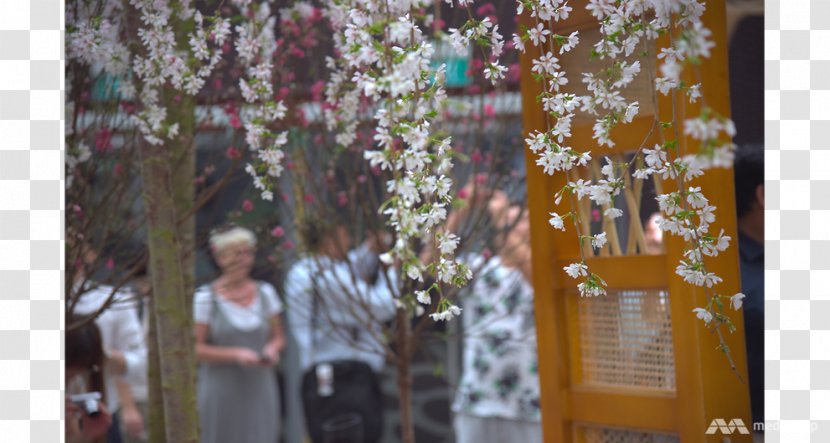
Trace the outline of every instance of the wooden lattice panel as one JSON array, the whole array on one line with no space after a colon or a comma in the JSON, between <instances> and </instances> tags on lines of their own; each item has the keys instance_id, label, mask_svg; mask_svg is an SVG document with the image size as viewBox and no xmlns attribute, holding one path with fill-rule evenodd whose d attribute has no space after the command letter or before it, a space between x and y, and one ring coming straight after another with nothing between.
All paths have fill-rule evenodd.
<instances>
[{"instance_id":1,"label":"wooden lattice panel","mask_svg":"<svg viewBox=\"0 0 830 443\"><path fill-rule=\"evenodd\" d=\"M571 297L572 302L577 304L580 364L582 376L581 381L585 385L656 389L674 392L676 385L673 344L668 292L661 290L609 290L607 296L590 298Z\"/></svg>"}]
</instances>

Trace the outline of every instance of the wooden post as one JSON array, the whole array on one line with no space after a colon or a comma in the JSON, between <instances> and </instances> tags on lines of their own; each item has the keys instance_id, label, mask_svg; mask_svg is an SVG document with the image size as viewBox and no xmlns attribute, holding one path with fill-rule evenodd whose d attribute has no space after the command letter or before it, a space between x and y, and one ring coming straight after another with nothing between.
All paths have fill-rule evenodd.
<instances>
[{"instance_id":1,"label":"wooden post","mask_svg":"<svg viewBox=\"0 0 830 443\"><path fill-rule=\"evenodd\" d=\"M664 315L670 324L673 361L669 358L674 383L654 388L596 383L585 369L580 335L596 333L603 325L591 318L580 324L578 303L602 303L601 299L579 300L575 287L578 282L566 276L561 267L581 259L573 225L564 233L548 226L548 211L568 212L568 198L563 199L563 207L554 208L553 196L567 181L563 173L547 177L528 154L526 161L530 216L542 410L545 441L550 443L584 441L591 432L617 433L636 432L667 434L685 443L721 442L726 436L733 442L751 442L751 434L705 434L713 419L740 419L751 430L748 387L732 372L724 355L716 349L718 340L691 311L706 304L704 292L683 282L673 271L684 250L683 239L665 235L665 255L631 255L637 248L627 248L627 255L587 258L588 266L608 281L610 291L622 296L633 291L646 296L669 292L666 300L645 300L640 306L649 316ZM599 148L592 136L592 119L575 120L569 145L592 152L594 159L636 150L653 127L655 112L660 121L671 121L671 97L661 97L654 104L647 81L630 92L650 95L641 102L641 116L631 123L614 129L615 149ZM724 116L729 116L725 2L708 2L703 22L711 30L716 46L697 80L687 71L686 84L701 83L709 107ZM737 235L732 170L717 168L693 183L702 187L712 205L717 206L718 222L711 228L716 234L722 228L735 239ZM571 1L573 10L569 19L552 31L564 35L579 29L582 48L560 60L573 84L588 64L589 39L597 30L596 20L583 9L587 1ZM539 56L539 50L531 45L521 59L524 133L546 129L545 117L536 99L542 88L531 76L532 59ZM707 264L725 281L717 286L718 293L732 295L740 285L736 242L724 253ZM742 316L739 310L731 316L737 331L725 337L739 372L747 380ZM699 107L687 105L679 109L678 121L699 115ZM655 181L658 193L673 191L674 183ZM639 189L625 196L629 206L637 205ZM644 63L643 77L656 70L656 62ZM523 25L534 27L536 22L526 14L522 19ZM641 242L639 229L632 227L636 239L629 235L629 242ZM695 146L686 139L680 141L682 148L690 151ZM659 135L655 129L646 145L659 142ZM667 37L657 41L657 47L667 44ZM621 371L631 367L620 362Z\"/></svg>"}]
</instances>

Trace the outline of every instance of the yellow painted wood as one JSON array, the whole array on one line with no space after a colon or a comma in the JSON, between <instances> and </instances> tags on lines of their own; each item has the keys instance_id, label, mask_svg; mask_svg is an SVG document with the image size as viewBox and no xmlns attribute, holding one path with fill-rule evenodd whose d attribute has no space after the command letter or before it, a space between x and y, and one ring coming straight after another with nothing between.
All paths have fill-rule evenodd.
<instances>
[{"instance_id":1,"label":"yellow painted wood","mask_svg":"<svg viewBox=\"0 0 830 443\"><path fill-rule=\"evenodd\" d=\"M722 442L724 435L706 436L705 431L713 418L740 418L751 427L748 387L732 373L723 355L715 349L719 340L692 314L692 309L706 304L705 293L685 283L673 272L684 250L683 241L670 235L664 236L665 254L649 256L594 257L589 253L586 261L592 270L606 279L610 288L641 289L665 288L669 291L672 336L674 342L676 391L666 391L588 386L582 384L577 303L567 303L568 297L573 298L577 281L566 276L561 267L581 259L574 226L570 222L566 233L552 229L548 223L548 212L576 210L565 197L562 207L554 208L553 196L568 181L562 174L552 177L544 175L531 156L527 156L528 205L530 209L535 297L544 439L550 443L583 441L582 425L676 433L683 443ZM704 20L717 44L697 79L687 72L686 84L701 82L708 105L724 116L729 114L724 0L708 1ZM594 158L619 154L621 148L639 147L652 125L652 118L642 118L614 130L615 149L597 148L589 124L574 125L569 144L579 150L590 149ZM696 181L717 208L718 222L712 229L716 235L722 227L735 238L736 224L732 170L709 170L704 178ZM544 115L536 99L541 87L530 75L531 61L539 52L528 44L528 53L521 57L524 132L545 128ZM721 293L731 295L739 290L737 243L715 260L706 261L713 271L725 279L717 288ZM746 381L746 357L743 342L743 324L741 312L730 315L738 331L725 335L741 375ZM585 1L571 1L572 17L553 32L565 33L597 26L584 10ZM661 120L670 120L671 97L659 96L657 111ZM700 106L685 106L677 120L697 115ZM657 182L658 193L674 190L674 182ZM738 434L729 436L732 442L749 442L752 438ZM652 145L661 139L655 130L647 142ZM528 26L536 24L525 14L521 22ZM625 198L639 200L639 188ZM681 149L690 150L690 142L683 139ZM572 82L579 78L578 73L568 72ZM584 216L591 215L579 207Z\"/></svg>"},{"instance_id":2,"label":"yellow painted wood","mask_svg":"<svg viewBox=\"0 0 830 443\"><path fill-rule=\"evenodd\" d=\"M648 289L666 288L669 282L669 278L675 267L669 267L665 255L644 256L601 257L590 259L586 259L586 263L592 271L605 278L610 287L615 288ZM557 284L556 289L575 288L575 280L571 279L562 268L574 262L579 261L578 257L559 259L555 268Z\"/></svg>"}]
</instances>

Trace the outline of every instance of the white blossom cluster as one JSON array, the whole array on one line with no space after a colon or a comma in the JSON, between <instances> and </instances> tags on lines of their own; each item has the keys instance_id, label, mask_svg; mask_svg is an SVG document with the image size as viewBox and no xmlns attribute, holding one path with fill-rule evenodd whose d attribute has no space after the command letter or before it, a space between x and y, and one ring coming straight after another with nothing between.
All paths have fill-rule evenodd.
<instances>
[{"instance_id":1,"label":"white blossom cluster","mask_svg":"<svg viewBox=\"0 0 830 443\"><path fill-rule=\"evenodd\" d=\"M121 2L104 2L102 11L98 11L91 5L81 2L71 8L67 8L66 17L67 28L66 39L66 54L69 61L76 61L87 67L101 67L103 72L115 76L125 76L130 70L130 52L119 35L124 12ZM74 175L72 171L79 165L88 161L92 155L92 151L85 141L81 140L67 145L66 159L67 175L67 188L72 186ZM75 103L69 98L65 106L66 116L65 136L69 137L74 134L73 122L76 109ZM128 93L131 86L128 82L122 82L119 86L123 95L125 87ZM73 71L68 70L66 83L71 89Z\"/></svg>"},{"instance_id":2,"label":"white blossom cluster","mask_svg":"<svg viewBox=\"0 0 830 443\"><path fill-rule=\"evenodd\" d=\"M99 9L83 2L73 6L67 14L67 54L70 60L79 62L83 65L100 66L104 73L119 79L119 92L124 97L140 97L142 109L131 117L147 142L157 145L165 139L178 136L178 123L167 122L167 111L160 102L160 88L168 85L189 95L194 95L203 88L205 81L221 58L221 47L230 34L230 20L212 17L207 19L193 9L189 1L179 2L175 8L179 13L174 17L174 9L168 0L130 0L128 5L121 1L108 1ZM127 46L133 42L124 39L130 6L139 12L137 35L143 53L132 57ZM185 49L177 42L174 27L176 20L183 21L193 20L194 29L188 36L188 45ZM136 94L136 85L140 85L141 95Z\"/></svg>"},{"instance_id":3,"label":"white blossom cluster","mask_svg":"<svg viewBox=\"0 0 830 443\"><path fill-rule=\"evenodd\" d=\"M155 145L161 144L165 138L171 139L178 135L178 123L167 123L167 112L160 100L161 88L170 85L176 90L194 96L204 87L206 80L222 57L221 47L231 33L229 20L216 17L206 19L187 2L177 4L178 15L174 17L174 10L168 0L130 0L130 4L140 12L141 27L137 31L145 54L135 56L132 65L132 71L140 81L142 110L132 117L146 141ZM178 26L177 21L192 20L196 28L188 35L188 46L184 49L177 41L173 26Z\"/></svg>"},{"instance_id":4,"label":"white blossom cluster","mask_svg":"<svg viewBox=\"0 0 830 443\"><path fill-rule=\"evenodd\" d=\"M249 20L235 27L237 34L235 49L246 74L238 82L243 99L254 108L252 112L244 114L242 118L245 131L245 139L249 149L256 154L255 164L246 164L246 171L251 175L255 189L261 190L261 198L269 201L273 200L272 181L268 179L278 178L282 173L284 153L281 147L287 143L287 132L273 132L269 128L273 123L284 118L287 110L283 102L274 98L274 67L272 61L273 55L277 48L274 32L276 20L267 2L250 2L250 0L236 0L235 3Z\"/></svg>"},{"instance_id":5,"label":"white blossom cluster","mask_svg":"<svg viewBox=\"0 0 830 443\"><path fill-rule=\"evenodd\" d=\"M439 230L446 219L448 206L452 203L450 171L453 165L451 138L435 136L433 122L446 106L445 67L431 68L430 61L435 51L420 28L427 20L416 19L411 13L432 4L424 0L385 2L374 0L355 0L344 2L328 2L326 14L335 30L335 44L340 57L326 60L332 73L326 88L326 121L329 129L337 131L336 142L346 147L354 142L362 103L369 103L376 123L373 148L363 152L370 166L392 174L386 185L390 197L381 211L396 234L392 248L380 257L387 264L400 263L402 275L422 283L425 274L435 275L437 282L462 286L472 277L471 269L454 258L459 239L455 234ZM460 310L441 297L432 316L433 320L451 320ZM418 244L437 247L432 263L423 263L415 251ZM420 304L431 304L430 289L416 296ZM492 27L481 24L481 32L495 33Z\"/></svg>"},{"instance_id":6,"label":"white blossom cluster","mask_svg":"<svg viewBox=\"0 0 830 443\"><path fill-rule=\"evenodd\" d=\"M120 25L112 21L118 17L112 17L112 19L106 18L99 21L97 26L87 18L82 21L77 22L77 27L71 32L67 32L67 56L71 59L80 60L89 66L98 65L102 66L104 71L116 76L124 75L129 71L130 55L126 46L119 38Z\"/></svg>"},{"instance_id":7,"label":"white blossom cluster","mask_svg":"<svg viewBox=\"0 0 830 443\"><path fill-rule=\"evenodd\" d=\"M204 86L205 81L221 58L220 48L230 33L230 21L216 18L206 20L186 2L177 3L178 17L173 16L174 11L168 0L130 0L128 4L140 13L137 33L143 53L132 58L128 46L131 42L123 38L126 30L128 6L122 1L105 2L100 10L84 3L77 4L67 14L67 54L69 59L90 66L101 66L104 73L119 79L119 93L126 97L136 97L136 84L140 85L141 91L140 97L142 108L132 119L148 142L157 145L167 138L178 136L178 123L168 123L166 110L160 102L160 88L167 85L193 96ZM174 31L174 20L192 20L195 28L188 37L190 46L184 50L179 46ZM131 73L136 75L131 79L127 76Z\"/></svg>"},{"instance_id":8,"label":"white blossom cluster","mask_svg":"<svg viewBox=\"0 0 830 443\"><path fill-rule=\"evenodd\" d=\"M491 22L490 17L479 20L471 18L459 28L450 28L447 39L458 55L466 55L470 48L471 43L490 50L483 71L484 77L494 84L505 78L508 68L498 62L504 50L504 38L499 32L499 25ZM463 7L468 7L472 3L461 0L458 4Z\"/></svg>"}]
</instances>

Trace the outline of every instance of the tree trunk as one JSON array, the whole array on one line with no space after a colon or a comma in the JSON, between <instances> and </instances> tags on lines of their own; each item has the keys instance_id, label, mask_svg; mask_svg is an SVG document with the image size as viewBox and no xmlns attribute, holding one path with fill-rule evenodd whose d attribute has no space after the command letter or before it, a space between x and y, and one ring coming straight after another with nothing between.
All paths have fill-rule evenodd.
<instances>
[{"instance_id":1,"label":"tree trunk","mask_svg":"<svg viewBox=\"0 0 830 443\"><path fill-rule=\"evenodd\" d=\"M173 200L178 214L186 214L190 212L195 203L196 153L196 120L195 116L196 98L179 91L166 89L164 99L168 114L168 120L179 124L179 137L165 144L176 167L171 179ZM194 215L189 215L186 220L180 220L178 235L180 260L182 264L184 287L189 290L187 308L192 315L192 300L195 283L196 220ZM194 28L192 19L184 22L173 18L177 41L180 48L188 48L188 34Z\"/></svg>"},{"instance_id":2,"label":"tree trunk","mask_svg":"<svg viewBox=\"0 0 830 443\"><path fill-rule=\"evenodd\" d=\"M142 176L144 188L144 203L147 216L148 242L150 253L149 267L154 295L153 312L156 325L159 367L161 378L162 403L152 406L163 407L166 441L178 443L198 443L198 421L194 372L196 365L194 354L193 324L188 305L189 291L184 285L184 272L180 255L181 246L178 241L177 213L173 194L169 147L142 143Z\"/></svg>"},{"instance_id":3,"label":"tree trunk","mask_svg":"<svg viewBox=\"0 0 830 443\"><path fill-rule=\"evenodd\" d=\"M415 443L414 424L412 410L412 385L411 362L411 323L406 311L403 309L398 309L396 315L396 321L398 330L397 345L397 356L396 360L398 381L399 407L401 431L401 443Z\"/></svg>"},{"instance_id":4,"label":"tree trunk","mask_svg":"<svg viewBox=\"0 0 830 443\"><path fill-rule=\"evenodd\" d=\"M195 203L196 150L195 141L196 130L195 125L195 98L180 92L168 91L165 98L169 119L179 123L180 136L166 145L175 164L175 171L171 177L174 206L177 214L188 214ZM193 295L195 291L195 270L196 232L195 216L192 215L183 220L178 216L179 223L177 233L183 286L185 290L185 309L188 319L193 319ZM190 348L189 361L195 361L195 346ZM197 371L192 371L194 386L197 382L196 377ZM192 321L187 331L193 331ZM187 38L179 36L180 44L182 38Z\"/></svg>"},{"instance_id":5,"label":"tree trunk","mask_svg":"<svg viewBox=\"0 0 830 443\"><path fill-rule=\"evenodd\" d=\"M156 325L153 313L152 300L145 311L145 315L150 316L148 324L149 327L147 341L148 365L148 404L149 404L147 421L148 439L149 443L166 443L164 412L163 408L155 406L163 404L163 399L159 356L158 337Z\"/></svg>"}]
</instances>

